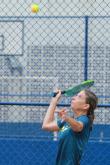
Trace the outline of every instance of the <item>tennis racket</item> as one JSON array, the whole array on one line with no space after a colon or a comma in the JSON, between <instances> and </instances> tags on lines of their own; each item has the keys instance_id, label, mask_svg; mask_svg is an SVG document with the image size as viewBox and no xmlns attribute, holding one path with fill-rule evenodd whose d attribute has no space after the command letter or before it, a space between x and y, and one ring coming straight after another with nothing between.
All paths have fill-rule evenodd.
<instances>
[{"instance_id":1,"label":"tennis racket","mask_svg":"<svg viewBox=\"0 0 110 165\"><path fill-rule=\"evenodd\" d=\"M87 80L85 81L84 81L80 84L73 87L67 89L63 91L61 91L61 94L64 94L66 96L73 96L80 92L80 91L90 87L94 84L94 81L92 80ZM53 94L53 98L54 97L58 94L54 92Z\"/></svg>"}]
</instances>

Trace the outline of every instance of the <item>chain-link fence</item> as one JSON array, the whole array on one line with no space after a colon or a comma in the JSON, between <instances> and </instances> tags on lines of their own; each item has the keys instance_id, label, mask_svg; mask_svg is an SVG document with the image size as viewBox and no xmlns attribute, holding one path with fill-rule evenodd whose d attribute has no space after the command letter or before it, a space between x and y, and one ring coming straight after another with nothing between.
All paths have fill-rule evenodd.
<instances>
[{"instance_id":1,"label":"chain-link fence","mask_svg":"<svg viewBox=\"0 0 110 165\"><path fill-rule=\"evenodd\" d=\"M110 126L110 115L109 111L110 103L109 101L110 97L109 85L110 79L110 48L109 44L110 40L110 4L108 0L96 0L92 1L84 0L51 0L46 1L14 0L0 1L0 135L2 148L6 147L2 143L3 138L10 140L10 138L23 138L22 144L25 144L25 138L31 139L31 142L38 140L44 140L45 146L47 146L46 142L48 140L52 141L57 140L57 134L43 131L41 129L41 124L50 101L52 92L56 87L64 89L77 84L87 79L92 79L95 81L95 85L91 89L99 96L99 105L95 113L96 115L94 127L90 140L96 144L100 150L100 145L107 143L109 144L110 138L109 130ZM31 164L29 159L25 164L30 164L34 165L36 163L40 165L41 163L40 159L33 161L35 156L33 147L32 146L31 155ZM72 98L63 97L60 103L60 106L69 106L70 100ZM37 3L39 6L39 13L32 13L31 8L31 3ZM44 154L42 144L38 143L40 147L40 155L45 165L45 160L46 154ZM87 164L86 161L89 160L85 152L86 158L84 157L82 163ZM9 160L9 164L13 165L18 163L16 162L11 163ZM93 151L89 151L91 159ZM8 164L4 159L1 163ZM97 160L94 156L93 164ZM24 164L23 160L17 164L23 164ZM26 155L30 155L29 150ZM102 162L106 161L107 161L106 157ZM98 160L96 164L101 164ZM1 150L0 154L4 157ZM106 152L104 156L108 157ZM105 164L109 163L109 159ZM13 145L16 146L17 142ZM52 147L53 144L49 145ZM46 152L47 154L47 147L46 148Z\"/></svg>"}]
</instances>

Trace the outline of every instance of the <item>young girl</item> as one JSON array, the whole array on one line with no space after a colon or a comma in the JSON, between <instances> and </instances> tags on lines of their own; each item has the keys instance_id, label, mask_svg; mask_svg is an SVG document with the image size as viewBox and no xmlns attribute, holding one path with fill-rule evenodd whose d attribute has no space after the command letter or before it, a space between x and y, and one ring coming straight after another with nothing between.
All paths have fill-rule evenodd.
<instances>
[{"instance_id":1,"label":"young girl","mask_svg":"<svg viewBox=\"0 0 110 165\"><path fill-rule=\"evenodd\" d=\"M76 96L72 97L71 104L71 108L73 112L74 116L75 117L72 117L68 116L66 109L64 108L56 112L60 113L59 114L60 120L56 121L54 119L54 115L56 108L58 102L61 96L61 91L59 90L56 92L58 93L55 98L54 96L51 101L43 122L42 128L51 131L59 131L60 138L59 139L58 151L56 159L56 165L79 165L81 158L85 145L88 141L90 134L91 129L92 131L92 126L94 118L94 111L97 105L98 100L95 94L92 92L86 89L86 90L79 92Z\"/></svg>"}]
</instances>

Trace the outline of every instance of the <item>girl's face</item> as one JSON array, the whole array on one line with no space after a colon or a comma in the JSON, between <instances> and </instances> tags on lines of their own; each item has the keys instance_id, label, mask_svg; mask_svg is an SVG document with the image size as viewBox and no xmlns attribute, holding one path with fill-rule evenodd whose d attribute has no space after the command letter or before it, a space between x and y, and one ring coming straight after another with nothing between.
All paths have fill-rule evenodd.
<instances>
[{"instance_id":1,"label":"girl's face","mask_svg":"<svg viewBox=\"0 0 110 165\"><path fill-rule=\"evenodd\" d=\"M77 96L72 97L71 104L71 108L75 110L84 110L87 106L86 100L86 96L84 91L81 91L81 92L76 95Z\"/></svg>"}]
</instances>

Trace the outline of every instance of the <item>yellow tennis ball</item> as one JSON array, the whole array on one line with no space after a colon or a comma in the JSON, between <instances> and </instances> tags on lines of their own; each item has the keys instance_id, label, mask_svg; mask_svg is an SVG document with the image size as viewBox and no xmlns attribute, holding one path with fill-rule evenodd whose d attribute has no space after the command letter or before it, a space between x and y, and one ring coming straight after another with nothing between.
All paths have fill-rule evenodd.
<instances>
[{"instance_id":1,"label":"yellow tennis ball","mask_svg":"<svg viewBox=\"0 0 110 165\"><path fill-rule=\"evenodd\" d=\"M38 4L32 4L31 6L31 10L33 13L37 13L39 11L39 7Z\"/></svg>"}]
</instances>

